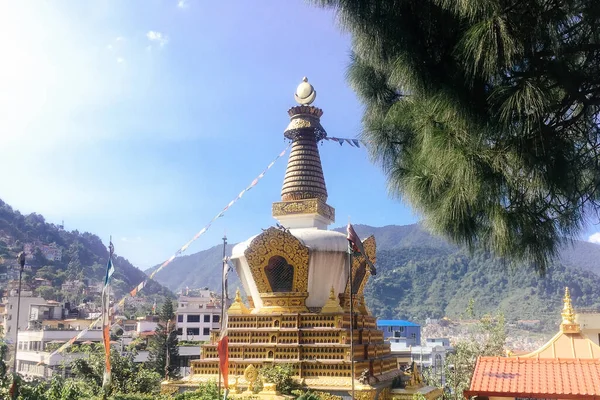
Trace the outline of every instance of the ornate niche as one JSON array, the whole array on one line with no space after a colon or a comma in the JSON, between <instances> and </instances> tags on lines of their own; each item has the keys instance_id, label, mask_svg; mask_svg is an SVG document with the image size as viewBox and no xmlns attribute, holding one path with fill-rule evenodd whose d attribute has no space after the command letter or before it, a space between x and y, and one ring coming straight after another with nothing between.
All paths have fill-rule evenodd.
<instances>
[{"instance_id":1,"label":"ornate niche","mask_svg":"<svg viewBox=\"0 0 600 400\"><path fill-rule=\"evenodd\" d=\"M308 296L308 279L309 249L298 239L289 232L271 227L255 238L246 250L245 254L252 276L264 305L258 313L306 312L305 300Z\"/></svg>"},{"instance_id":2,"label":"ornate niche","mask_svg":"<svg viewBox=\"0 0 600 400\"><path fill-rule=\"evenodd\" d=\"M363 255L352 256L352 268L353 282L346 284L344 293L340 295L345 311L349 311L350 307L350 287L352 286L354 297L354 309L365 315L369 315L370 313L367 308L364 299L364 289L368 280L371 275L369 267ZM372 263L376 264L376 246L375 237L372 235L362 242L366 253Z\"/></svg>"}]
</instances>

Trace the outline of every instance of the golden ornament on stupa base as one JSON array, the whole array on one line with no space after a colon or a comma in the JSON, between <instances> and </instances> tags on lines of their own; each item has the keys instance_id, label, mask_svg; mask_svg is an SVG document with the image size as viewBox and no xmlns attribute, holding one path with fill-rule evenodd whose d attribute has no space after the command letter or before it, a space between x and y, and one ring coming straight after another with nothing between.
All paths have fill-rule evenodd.
<instances>
[{"instance_id":1,"label":"golden ornament on stupa base","mask_svg":"<svg viewBox=\"0 0 600 400\"><path fill-rule=\"evenodd\" d=\"M239 290L228 311L227 326L229 364L229 382L234 382L236 392L252 389L263 366L290 364L296 381L306 389L331 393L338 396L348 396L354 383L357 398L374 400L400 374L395 357L391 355L389 342L385 342L383 332L377 329L376 320L364 304L364 290L371 273L363 256L352 257L352 282L349 282L348 242L345 234L327 229L335 218L335 210L327 204L327 192L317 143L327 136L320 122L323 111L311 105L317 93L305 77L294 96L300 105L289 109L290 122L283 135L293 142L279 202L273 203L273 216L278 222L278 227L272 227L233 248L231 257L251 308L243 302ZM178 382L178 391L184 391L200 382L217 381L219 361L217 352L218 332L214 332L209 343L203 345L200 358L191 362L191 374ZM362 241L365 252L372 262L376 263L376 246L374 236ZM271 383L265 382L260 396L280 396ZM352 289L354 319L350 314Z\"/></svg>"}]
</instances>

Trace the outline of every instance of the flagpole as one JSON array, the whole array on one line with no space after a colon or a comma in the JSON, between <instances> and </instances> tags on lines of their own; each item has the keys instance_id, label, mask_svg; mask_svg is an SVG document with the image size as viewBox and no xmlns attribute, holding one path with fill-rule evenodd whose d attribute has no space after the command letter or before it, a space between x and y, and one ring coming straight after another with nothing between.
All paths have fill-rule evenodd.
<instances>
[{"instance_id":1,"label":"flagpole","mask_svg":"<svg viewBox=\"0 0 600 400\"><path fill-rule=\"evenodd\" d=\"M223 328L224 314L226 305L225 304L225 283L224 278L227 265L226 260L226 252L227 238L224 233L223 242L223 249L222 256L223 254L221 281L221 318L220 316L221 331ZM219 369L218 383L219 393L218 397L221 398L221 378L222 374L221 372L221 368L217 368Z\"/></svg>"},{"instance_id":2,"label":"flagpole","mask_svg":"<svg viewBox=\"0 0 600 400\"><path fill-rule=\"evenodd\" d=\"M356 398L355 397L355 383L354 381L355 377L354 354L354 310L353 303L354 299L353 292L352 266L352 254L350 245L349 243L348 256L349 267L350 295L350 312L351 320L350 318L351 327L350 331L351 337L351 373L352 395L352 399Z\"/></svg>"}]
</instances>

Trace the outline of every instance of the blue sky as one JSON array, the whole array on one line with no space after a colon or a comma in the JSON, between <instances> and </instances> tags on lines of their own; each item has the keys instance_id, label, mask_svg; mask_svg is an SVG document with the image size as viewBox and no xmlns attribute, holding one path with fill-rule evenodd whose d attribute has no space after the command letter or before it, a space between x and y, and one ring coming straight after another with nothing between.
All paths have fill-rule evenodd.
<instances>
[{"instance_id":1,"label":"blue sky","mask_svg":"<svg viewBox=\"0 0 600 400\"><path fill-rule=\"evenodd\" d=\"M161 262L171 256L232 199L285 147L283 132L288 122L287 109L294 105L293 92L303 76L307 76L318 92L315 105L325 110L322 122L330 136L355 138L360 129L361 106L344 80L350 46L349 37L340 31L331 12L312 7L300 0L266 0L223 2L168 0L24 1L0 3L0 20L4 33L0 38L3 60L0 70L0 168L3 172L1 198L23 213L39 212L50 222L65 221L66 228L97 233L105 242L111 234L117 251L142 269ZM330 203L337 209L337 227L345 224L349 215L353 222L378 226L414 223L418 218L397 199L389 199L382 171L370 163L365 150L325 141L320 147ZM241 241L274 223L270 213L272 201L278 201L287 158L281 159L262 181L188 249L189 254L217 244L225 231L231 242Z\"/></svg>"},{"instance_id":2,"label":"blue sky","mask_svg":"<svg viewBox=\"0 0 600 400\"><path fill-rule=\"evenodd\" d=\"M322 122L330 136L355 138L360 128L361 106L344 79L349 51L349 38L336 26L333 14L295 0L216 2L167 0L121 1L117 0L37 2L33 1L1 2L0 21L5 32L0 39L4 57L0 79L0 167L4 174L0 198L24 213L37 212L56 224L64 219L66 228L97 233L105 242L112 233L116 251L142 269L165 260L198 231L233 198L286 146L282 134L288 122L287 109L294 105L293 92L305 75L319 92L315 104L324 110ZM320 147L329 193L329 203L337 209L337 226L344 225L349 215L354 222L378 225L412 223L417 218L397 200L388 199L384 177L378 168L370 164L365 150L325 141ZM272 201L278 201L287 159L286 154L265 178L187 250L191 253L217 244L226 230L231 242L241 241L274 223L270 213Z\"/></svg>"}]
</instances>

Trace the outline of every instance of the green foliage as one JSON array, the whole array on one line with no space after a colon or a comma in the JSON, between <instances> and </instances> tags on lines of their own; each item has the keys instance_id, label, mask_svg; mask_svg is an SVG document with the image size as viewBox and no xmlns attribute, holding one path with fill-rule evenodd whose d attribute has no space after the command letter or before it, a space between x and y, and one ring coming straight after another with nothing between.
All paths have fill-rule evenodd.
<instances>
[{"instance_id":1,"label":"green foliage","mask_svg":"<svg viewBox=\"0 0 600 400\"><path fill-rule=\"evenodd\" d=\"M155 331L155 335L150 338L148 347L149 351L149 359L148 364L152 370L163 377L166 375L168 379L179 379L178 364L179 351L174 308L172 300L166 300L163 304L159 313L159 321Z\"/></svg>"},{"instance_id":2,"label":"green foliage","mask_svg":"<svg viewBox=\"0 0 600 400\"><path fill-rule=\"evenodd\" d=\"M179 394L175 395L174 400L220 400L219 392L218 388L217 383L213 381L208 381L210 382L200 383L198 389L192 392L186 392Z\"/></svg>"},{"instance_id":3,"label":"green foliage","mask_svg":"<svg viewBox=\"0 0 600 400\"><path fill-rule=\"evenodd\" d=\"M421 0L312 0L316 4L335 9L342 26L352 35L353 53L348 73L350 83L365 105L363 134L373 158L387 174L390 191L411 205L435 232L442 233L455 242L475 248L480 245L502 257L534 264L539 271L544 270L567 238L576 236L599 207L600 149L598 118L600 111L600 61L598 57L600 34L596 28L600 20L600 10L596 0L523 1L501 0Z\"/></svg>"},{"instance_id":4,"label":"green foliage","mask_svg":"<svg viewBox=\"0 0 600 400\"><path fill-rule=\"evenodd\" d=\"M299 400L342 400L342 397L334 395L324 392L306 390L293 390L291 395L297 396L296 399Z\"/></svg>"},{"instance_id":5,"label":"green foliage","mask_svg":"<svg viewBox=\"0 0 600 400\"><path fill-rule=\"evenodd\" d=\"M159 392L159 385L161 380L161 376L155 372L147 369L143 364L134 362L135 352L131 347L125 355L121 355L114 347L111 351L111 370L112 382L108 394L129 393L144 393L155 394ZM103 347L100 345L82 345L81 350L87 353L87 357L76 359L71 365L72 372L77 380L83 382L93 393L97 395L102 393L102 383L105 364Z\"/></svg>"},{"instance_id":6,"label":"green foliage","mask_svg":"<svg viewBox=\"0 0 600 400\"><path fill-rule=\"evenodd\" d=\"M293 366L290 364L275 364L277 365L263 366L260 370L260 375L267 383L275 383L277 390L284 394L291 394L293 390L297 388L297 384L293 378Z\"/></svg>"},{"instance_id":7,"label":"green foliage","mask_svg":"<svg viewBox=\"0 0 600 400\"><path fill-rule=\"evenodd\" d=\"M457 342L454 346L455 352L447 356L444 365L445 387L444 400L463 400L463 391L469 388L471 378L473 374L477 358L485 356L505 356L504 346L506 341L505 319L502 313L494 316L490 315L485 315L480 321L476 329L469 339ZM428 384L438 387L442 387L442 383L439 376L433 376L432 374L424 373L424 377Z\"/></svg>"}]
</instances>

